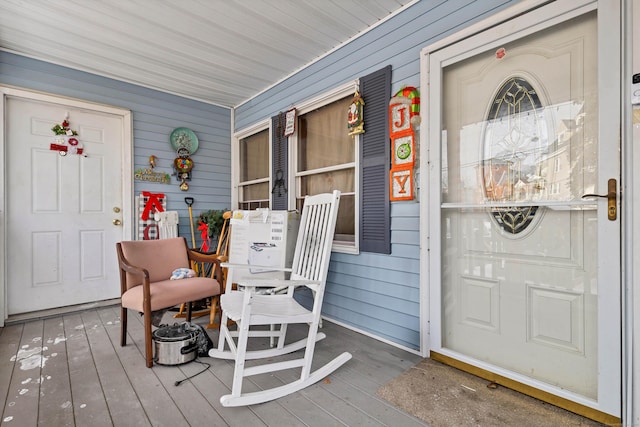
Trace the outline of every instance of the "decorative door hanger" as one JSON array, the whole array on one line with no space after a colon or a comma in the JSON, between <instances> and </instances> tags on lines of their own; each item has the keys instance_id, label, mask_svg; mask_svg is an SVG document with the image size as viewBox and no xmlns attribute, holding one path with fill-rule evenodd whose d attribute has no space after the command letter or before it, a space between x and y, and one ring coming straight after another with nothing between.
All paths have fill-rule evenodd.
<instances>
[{"instance_id":1,"label":"decorative door hanger","mask_svg":"<svg viewBox=\"0 0 640 427\"><path fill-rule=\"evenodd\" d=\"M55 136L54 140L50 145L50 150L58 151L61 156L65 156L68 154L74 154L83 155L83 144L79 141L78 132L70 128L69 119L69 113L67 113L62 122L53 126L51 130L54 132Z\"/></svg>"}]
</instances>

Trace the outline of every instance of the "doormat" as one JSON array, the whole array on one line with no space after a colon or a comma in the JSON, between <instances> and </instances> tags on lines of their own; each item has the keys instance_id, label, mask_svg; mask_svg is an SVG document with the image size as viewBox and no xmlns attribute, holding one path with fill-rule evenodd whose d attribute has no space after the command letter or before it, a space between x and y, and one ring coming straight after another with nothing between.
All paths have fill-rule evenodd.
<instances>
[{"instance_id":1,"label":"doormat","mask_svg":"<svg viewBox=\"0 0 640 427\"><path fill-rule=\"evenodd\" d=\"M406 412L434 427L454 427L472 426L476 427L525 426L548 427L575 426L601 427L605 425L512 390L475 376L431 359L424 360L378 389L377 395Z\"/></svg>"}]
</instances>

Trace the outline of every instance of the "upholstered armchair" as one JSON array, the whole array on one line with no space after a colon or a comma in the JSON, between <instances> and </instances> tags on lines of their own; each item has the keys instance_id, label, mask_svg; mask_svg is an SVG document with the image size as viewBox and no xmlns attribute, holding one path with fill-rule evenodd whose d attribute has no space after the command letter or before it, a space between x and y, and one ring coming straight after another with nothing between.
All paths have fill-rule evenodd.
<instances>
[{"instance_id":1,"label":"upholstered armchair","mask_svg":"<svg viewBox=\"0 0 640 427\"><path fill-rule=\"evenodd\" d=\"M209 255L189 249L184 237L156 240L128 241L119 242L116 246L120 271L121 295L121 346L126 346L127 322L127 309L143 312L144 320L145 351L147 368L153 367L152 312L186 303L187 307L186 321L191 321L191 302L207 298L218 298L221 292L222 272L217 255ZM196 268L196 277L183 278L178 280L171 280L171 276L177 269L195 267L197 263L211 263L212 267L207 277L203 277L204 269ZM213 311L218 304L212 303L211 306Z\"/></svg>"}]
</instances>

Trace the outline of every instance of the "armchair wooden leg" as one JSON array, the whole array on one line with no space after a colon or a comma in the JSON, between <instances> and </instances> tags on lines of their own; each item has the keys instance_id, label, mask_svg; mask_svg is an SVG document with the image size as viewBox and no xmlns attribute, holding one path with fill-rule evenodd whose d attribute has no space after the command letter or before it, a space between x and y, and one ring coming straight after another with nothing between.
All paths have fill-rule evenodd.
<instances>
[{"instance_id":1,"label":"armchair wooden leg","mask_svg":"<svg viewBox=\"0 0 640 427\"><path fill-rule=\"evenodd\" d=\"M147 316L146 312L143 317L144 323L145 346L146 366L150 369L153 365L153 348L152 331L151 333L152 325L151 315L150 312Z\"/></svg>"},{"instance_id":2,"label":"armchair wooden leg","mask_svg":"<svg viewBox=\"0 0 640 427\"><path fill-rule=\"evenodd\" d=\"M192 302L188 302L187 305L187 311L186 320L187 322L191 322L192 312Z\"/></svg>"},{"instance_id":3,"label":"armchair wooden leg","mask_svg":"<svg viewBox=\"0 0 640 427\"><path fill-rule=\"evenodd\" d=\"M120 345L125 347L126 343L127 323L127 309L123 307L121 307L121 320L120 318L121 326L121 336Z\"/></svg>"}]
</instances>

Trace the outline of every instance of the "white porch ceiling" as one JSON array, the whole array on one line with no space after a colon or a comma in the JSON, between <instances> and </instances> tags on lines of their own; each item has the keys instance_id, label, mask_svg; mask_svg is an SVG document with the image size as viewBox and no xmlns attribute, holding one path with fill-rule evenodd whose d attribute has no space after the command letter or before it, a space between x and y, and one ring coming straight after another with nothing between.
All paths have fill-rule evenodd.
<instances>
[{"instance_id":1,"label":"white porch ceiling","mask_svg":"<svg viewBox=\"0 0 640 427\"><path fill-rule=\"evenodd\" d=\"M0 0L0 49L49 62L226 107L235 107L386 19L416 0L107 0Z\"/></svg>"}]
</instances>

